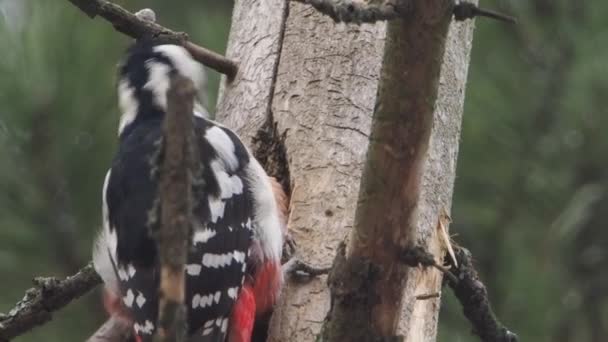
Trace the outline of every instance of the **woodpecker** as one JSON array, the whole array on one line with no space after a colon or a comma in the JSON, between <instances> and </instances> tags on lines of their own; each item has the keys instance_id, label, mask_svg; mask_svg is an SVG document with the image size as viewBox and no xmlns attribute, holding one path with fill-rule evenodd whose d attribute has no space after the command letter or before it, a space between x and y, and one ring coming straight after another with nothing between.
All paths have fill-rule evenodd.
<instances>
[{"instance_id":1,"label":"woodpecker","mask_svg":"<svg viewBox=\"0 0 608 342\"><path fill-rule=\"evenodd\" d=\"M191 341L250 342L255 318L269 312L276 301L282 284L281 255L284 237L285 219L276 201L282 198L272 180L234 132L209 119L204 107L195 100L193 117L196 141L200 156L202 180L192 184L194 227L185 271L189 334ZM129 48L123 61L119 64L118 81L118 99L121 113L118 130L119 145L102 188L102 227L93 249L94 266L105 282L106 307L112 314L119 315L132 323L134 335L138 342L151 341L155 331L158 311L159 264L155 242L149 233L158 225L159 156L162 152L162 124L167 108L167 93L173 73L190 78L198 90L203 82L203 69L184 48L176 45L162 45L140 40Z\"/></svg>"}]
</instances>

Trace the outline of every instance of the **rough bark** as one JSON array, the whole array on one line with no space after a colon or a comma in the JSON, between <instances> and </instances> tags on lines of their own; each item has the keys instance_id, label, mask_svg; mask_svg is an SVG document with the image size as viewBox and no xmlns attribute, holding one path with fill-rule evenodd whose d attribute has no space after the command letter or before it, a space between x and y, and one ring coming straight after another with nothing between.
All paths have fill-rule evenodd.
<instances>
[{"instance_id":1,"label":"rough bark","mask_svg":"<svg viewBox=\"0 0 608 342\"><path fill-rule=\"evenodd\" d=\"M30 330L51 320L53 312L62 308L68 304L73 300L87 293L96 286L101 283L101 279L94 269L91 263L74 275L63 280L59 280L55 278L38 278L34 279L35 287L27 290L23 299L6 315L0 313L0 341L4 342L12 339Z\"/></svg>"},{"instance_id":2,"label":"rough bark","mask_svg":"<svg viewBox=\"0 0 608 342\"><path fill-rule=\"evenodd\" d=\"M185 301L185 264L187 260L187 253L191 237L191 218L192 208L191 179L195 164L194 157L194 131L192 114L195 91L192 81L184 77L177 75L171 78L171 86L167 93L167 114L164 122L163 133L163 157L160 176L160 189L159 200L161 216L160 229L153 232L157 242L160 262L159 315L155 341L179 342L186 340L187 325Z\"/></svg>"},{"instance_id":3,"label":"rough bark","mask_svg":"<svg viewBox=\"0 0 608 342\"><path fill-rule=\"evenodd\" d=\"M370 25L337 25L329 18L302 4L290 3L287 17L285 2L279 0L263 2L236 1L227 57L239 61L240 71L234 82L224 87L218 107L218 119L250 141L262 130L276 122L279 135L287 131L284 143L288 158L288 167L291 177L291 213L288 228L298 244L299 257L309 264L324 266L331 263L337 247L352 226L359 179L367 144L383 45L384 24ZM324 277L305 284L287 283L271 326L271 340L290 340L311 341L320 330L321 323L329 307L328 296Z\"/></svg>"},{"instance_id":4,"label":"rough bark","mask_svg":"<svg viewBox=\"0 0 608 342\"><path fill-rule=\"evenodd\" d=\"M286 0L268 0L264 1L248 0L237 0L234 5L231 30L226 54L227 58L239 61L239 71L232 83L222 82L216 112L216 119L237 132L245 142L249 143L267 123L271 123L270 105L283 36L283 29L286 12Z\"/></svg>"},{"instance_id":5,"label":"rough bark","mask_svg":"<svg viewBox=\"0 0 608 342\"><path fill-rule=\"evenodd\" d=\"M486 287L480 279L476 270L473 264L473 256L467 249L457 246L454 261L457 261L457 267L454 262L450 262L452 268L452 272L456 275L455 279L447 279L448 284L463 307L463 312L465 316L473 326L473 333L480 337L481 341L486 342L517 342L519 337L507 329L496 317L491 307Z\"/></svg>"},{"instance_id":6,"label":"rough bark","mask_svg":"<svg viewBox=\"0 0 608 342\"><path fill-rule=\"evenodd\" d=\"M423 180L416 224L417 244L424 247L440 261L445 252L441 248L437 229L438 219L443 209L450 212L455 177L466 84L473 35L474 21L452 22L448 35L439 84L439 91L433 119L433 126L426 160L423 167ZM409 268L407 277L410 281L406 284L405 301L402 309L399 333L405 336L405 341L414 342L435 341L440 302L440 297L424 300L416 300L415 296L438 293L441 289L442 276L439 271L432 269L425 270Z\"/></svg>"},{"instance_id":7,"label":"rough bark","mask_svg":"<svg viewBox=\"0 0 608 342\"><path fill-rule=\"evenodd\" d=\"M285 143L289 164L292 190L291 199L291 210L288 227L298 245L298 258L309 264L320 266L330 265L339 244L353 226L358 184L367 147L383 46L384 24L368 25L336 24L329 18L304 5L291 3L286 25L272 108L280 132L287 131ZM318 333L329 306L326 278L321 277L306 284L286 282L281 301L273 317L271 327L271 341L313 341Z\"/></svg>"},{"instance_id":8,"label":"rough bark","mask_svg":"<svg viewBox=\"0 0 608 342\"><path fill-rule=\"evenodd\" d=\"M414 3L414 12L403 19L387 23L387 35L377 101L374 112L370 142L359 194L354 229L346 256L340 256L330 277L330 287L332 295L332 307L323 330L323 341L371 341L375 338L394 338L400 317L400 311L404 298L404 290L408 280L407 273L408 267L397 258L401 251L414 245L416 237L416 216L419 203L423 164L426 158L438 90L440 71L449 24L452 16L449 2L421 0ZM345 264L339 266L339 259Z\"/></svg>"},{"instance_id":9,"label":"rough bark","mask_svg":"<svg viewBox=\"0 0 608 342\"><path fill-rule=\"evenodd\" d=\"M298 245L298 257L310 265L325 266L331 264L339 244L352 229L360 179L367 147L384 46L385 24L365 25L338 24L306 5L291 2L287 12L283 0L262 1L242 0L236 1L227 57L239 61L240 70L234 82L223 87L218 104L218 119L235 130L249 142L262 130L276 123L279 137L286 132L284 143L287 156L291 190L289 228ZM456 160L472 23L452 23L440 84L439 99L433 118L428 157L422 167L421 205L416 216L417 241L430 248L437 258L442 254L435 233L438 219L443 207L449 212ZM325 277L303 284L288 281L271 323L271 341L314 341L330 306ZM409 341L430 341L435 339L439 298L414 302L414 295L436 293L442 280L438 271L410 270L405 285L407 298L402 313L399 332Z\"/></svg>"}]
</instances>

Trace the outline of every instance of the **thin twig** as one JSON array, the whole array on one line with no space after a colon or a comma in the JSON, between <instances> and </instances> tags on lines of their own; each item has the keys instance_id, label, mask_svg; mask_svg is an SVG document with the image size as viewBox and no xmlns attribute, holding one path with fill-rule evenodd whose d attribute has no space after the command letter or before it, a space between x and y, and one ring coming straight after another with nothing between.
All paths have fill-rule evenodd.
<instances>
[{"instance_id":1,"label":"thin twig","mask_svg":"<svg viewBox=\"0 0 608 342\"><path fill-rule=\"evenodd\" d=\"M118 5L106 0L68 0L90 17L100 16L112 24L115 29L135 39L144 38L152 38L170 44L180 45L188 50L195 60L227 76L231 81L239 71L236 63L217 53L204 48L189 41L188 35L182 32L176 32L157 24L151 20L147 20L139 17Z\"/></svg>"},{"instance_id":2,"label":"thin twig","mask_svg":"<svg viewBox=\"0 0 608 342\"><path fill-rule=\"evenodd\" d=\"M35 287L27 290L23 299L17 303L15 307L7 314L0 317L0 341L4 342L21 335L35 327L44 324L52 319L52 313L62 308L75 299L85 294L101 283L101 279L94 269L91 263L74 275L63 280L59 280L55 278L35 278L34 283Z\"/></svg>"},{"instance_id":3,"label":"thin twig","mask_svg":"<svg viewBox=\"0 0 608 342\"><path fill-rule=\"evenodd\" d=\"M282 265L282 270L283 274L289 276L293 279L297 281L305 281L323 275L327 275L331 271L331 267L319 267L313 266L304 262L300 260L296 257L292 257L289 261Z\"/></svg>"},{"instance_id":4,"label":"thin twig","mask_svg":"<svg viewBox=\"0 0 608 342\"><path fill-rule=\"evenodd\" d=\"M473 18L478 17L484 17L494 19L508 23L515 24L518 22L514 17L493 11L485 9L479 8L476 4L467 2L461 2L454 7L454 19L457 21L462 21Z\"/></svg>"},{"instance_id":5,"label":"thin twig","mask_svg":"<svg viewBox=\"0 0 608 342\"><path fill-rule=\"evenodd\" d=\"M423 248L419 246L413 246L404 250L400 255L400 260L406 264L411 267L423 266L424 267L434 267L444 273L446 277L450 278L451 281L458 283L458 278L446 267L436 262L434 256L428 252Z\"/></svg>"},{"instance_id":6,"label":"thin twig","mask_svg":"<svg viewBox=\"0 0 608 342\"><path fill-rule=\"evenodd\" d=\"M456 247L456 256L459 266L452 265L452 270L457 275L458 281L454 282L450 277L448 284L462 305L464 314L473 326L473 332L480 337L483 342L514 342L518 341L517 335L510 331L502 324L499 321L492 310L485 285L481 281L473 265L471 252L461 247Z\"/></svg>"}]
</instances>

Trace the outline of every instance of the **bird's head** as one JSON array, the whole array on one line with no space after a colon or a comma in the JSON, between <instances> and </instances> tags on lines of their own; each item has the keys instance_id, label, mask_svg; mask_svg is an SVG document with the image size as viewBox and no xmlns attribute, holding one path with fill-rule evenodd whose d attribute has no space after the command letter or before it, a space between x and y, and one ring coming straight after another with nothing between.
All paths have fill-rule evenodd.
<instances>
[{"instance_id":1,"label":"bird's head","mask_svg":"<svg viewBox=\"0 0 608 342\"><path fill-rule=\"evenodd\" d=\"M126 56L119 66L118 85L118 96L121 113L118 132L120 136L138 120L162 118L166 110L167 104L167 92L169 88L172 74L179 74L192 80L198 93L205 85L206 80L202 65L195 61L187 50L177 45L157 45L147 42L137 42L128 49ZM194 108L204 116L208 114L202 105L197 101Z\"/></svg>"}]
</instances>

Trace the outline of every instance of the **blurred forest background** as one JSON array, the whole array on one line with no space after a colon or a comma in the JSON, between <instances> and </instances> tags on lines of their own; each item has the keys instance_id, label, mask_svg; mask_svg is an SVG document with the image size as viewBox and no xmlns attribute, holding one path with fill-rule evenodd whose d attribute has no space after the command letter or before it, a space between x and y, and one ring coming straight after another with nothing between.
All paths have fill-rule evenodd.
<instances>
[{"instance_id":1,"label":"blurred forest background","mask_svg":"<svg viewBox=\"0 0 608 342\"><path fill-rule=\"evenodd\" d=\"M608 334L608 276L602 270L608 269L608 231L603 228L608 219L608 136L608 43L608 3L597 1L541 0L486 0L482 5L516 15L520 24L513 26L478 19L470 68L451 229L457 241L472 250L499 317L525 341L605 341ZM130 41L101 20L89 20L66 1L30 0L0 0L0 251L0 312L7 312L31 285L32 276L46 275L66 276L89 261L92 239L100 224L100 188L116 144L117 112L114 85L116 63ZM118 2L132 9L151 7L159 13L160 23L189 33L197 43L223 53L229 30L231 2L214 0L131 0ZM104 319L98 291L70 305L46 325L16 341L83 341ZM445 292L441 314L438 341L476 341L449 290ZM209 71L209 103L214 106L219 76Z\"/></svg>"}]
</instances>

